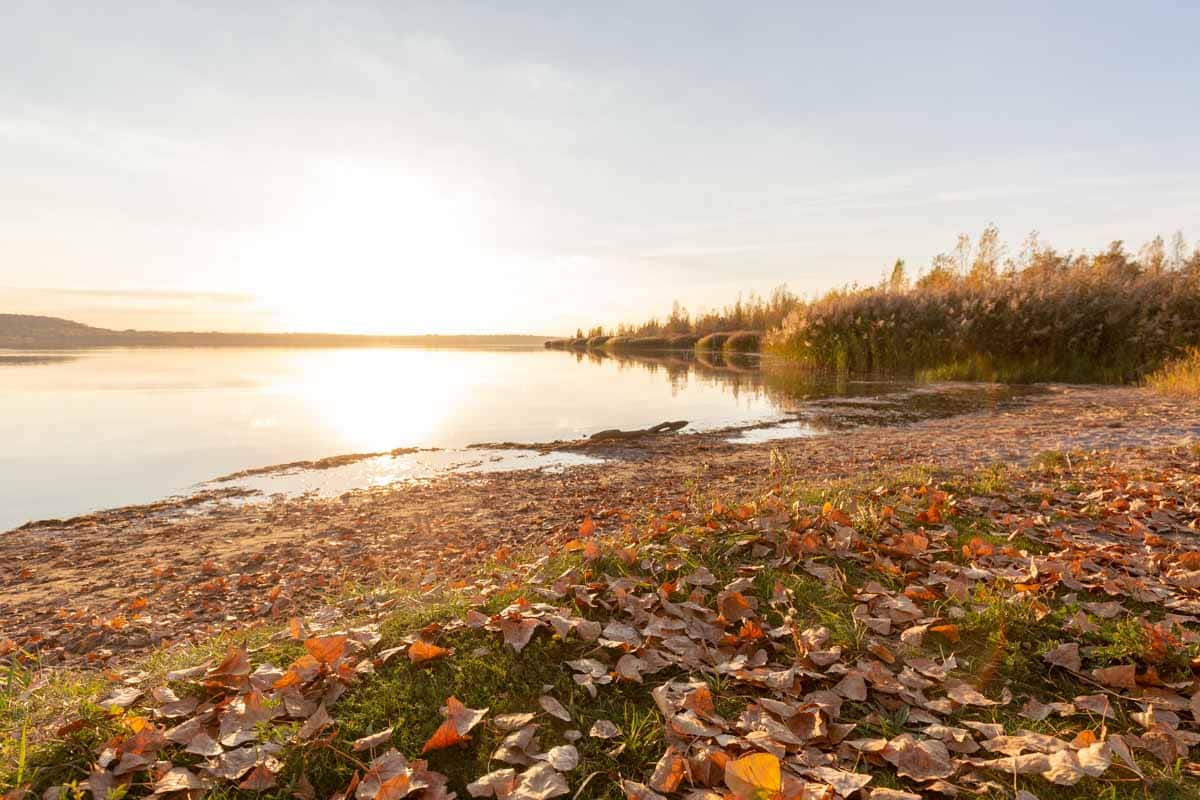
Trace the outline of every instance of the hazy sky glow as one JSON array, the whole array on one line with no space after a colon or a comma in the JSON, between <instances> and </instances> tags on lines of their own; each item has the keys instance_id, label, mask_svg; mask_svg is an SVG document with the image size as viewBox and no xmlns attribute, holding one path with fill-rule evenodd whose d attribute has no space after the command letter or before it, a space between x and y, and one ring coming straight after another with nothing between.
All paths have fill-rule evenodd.
<instances>
[{"instance_id":1,"label":"hazy sky glow","mask_svg":"<svg viewBox=\"0 0 1200 800\"><path fill-rule=\"evenodd\" d=\"M874 281L897 255L917 265L952 246L955 234L995 222L1014 245L1034 227L1061 249L1095 249L1120 236L1135 247L1158 232L1200 236L1199 6L1190 3L924 4L858 4L853 10L822 4L635 3L165 2L81 3L7 0L0 24L0 311L56 314L111 327L396 332L557 332L664 311L676 297L692 308L724 304L742 290L766 291L781 282L807 294L849 281Z\"/></svg>"}]
</instances>

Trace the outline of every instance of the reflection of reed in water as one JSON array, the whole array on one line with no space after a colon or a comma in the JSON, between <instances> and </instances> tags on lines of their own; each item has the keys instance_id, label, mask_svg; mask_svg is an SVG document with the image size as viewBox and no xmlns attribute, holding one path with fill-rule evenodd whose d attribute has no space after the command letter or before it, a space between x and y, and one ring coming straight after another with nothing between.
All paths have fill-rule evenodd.
<instances>
[{"instance_id":1,"label":"reflection of reed in water","mask_svg":"<svg viewBox=\"0 0 1200 800\"><path fill-rule=\"evenodd\" d=\"M844 371L814 369L798 365L794 360L719 351L612 352L601 349L573 352L577 361L598 364L613 360L619 369L643 369L652 374L665 373L674 394L685 389L691 382L724 388L736 397L766 398L782 412L790 413L819 429L841 429L866 424L896 424L975 411L993 411L1038 390L991 383L950 383L922 384L912 379L850 374Z\"/></svg>"},{"instance_id":2,"label":"reflection of reed in water","mask_svg":"<svg viewBox=\"0 0 1200 800\"><path fill-rule=\"evenodd\" d=\"M595 365L612 360L621 370L639 368L652 374L665 373L674 393L684 390L693 379L703 385L716 385L729 390L736 399L746 393L753 397L762 397L766 388L760 368L760 357L754 354L745 354L713 352L698 353L690 350L668 351L657 353L635 353L601 350L591 350L575 353L577 362L582 362L584 358Z\"/></svg>"}]
</instances>

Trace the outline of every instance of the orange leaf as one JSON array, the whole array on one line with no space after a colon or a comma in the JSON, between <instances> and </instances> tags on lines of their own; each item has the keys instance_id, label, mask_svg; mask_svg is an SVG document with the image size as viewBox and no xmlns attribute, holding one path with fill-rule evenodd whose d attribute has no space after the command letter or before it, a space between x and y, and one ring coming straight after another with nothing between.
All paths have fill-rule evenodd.
<instances>
[{"instance_id":1,"label":"orange leaf","mask_svg":"<svg viewBox=\"0 0 1200 800\"><path fill-rule=\"evenodd\" d=\"M779 760L776 756L765 753L755 753L727 763L725 769L725 782L737 800L763 800L776 797L782 791L782 774Z\"/></svg>"},{"instance_id":2,"label":"orange leaf","mask_svg":"<svg viewBox=\"0 0 1200 800\"><path fill-rule=\"evenodd\" d=\"M895 663L896 659L895 655L885 646L881 643L877 642L873 642L866 647L871 653L887 664L891 664Z\"/></svg>"},{"instance_id":3,"label":"orange leaf","mask_svg":"<svg viewBox=\"0 0 1200 800\"><path fill-rule=\"evenodd\" d=\"M953 643L957 643L960 639L959 629L957 625L953 624L945 624L929 627L930 632L940 635Z\"/></svg>"},{"instance_id":4,"label":"orange leaf","mask_svg":"<svg viewBox=\"0 0 1200 800\"><path fill-rule=\"evenodd\" d=\"M421 749L422 754L435 750L447 748L463 742L470 738L459 734L454 722L447 718L439 727Z\"/></svg>"},{"instance_id":5,"label":"orange leaf","mask_svg":"<svg viewBox=\"0 0 1200 800\"><path fill-rule=\"evenodd\" d=\"M691 710L699 716L709 718L715 715L715 705L711 691L707 685L701 685L691 691L685 696L682 704L684 708Z\"/></svg>"},{"instance_id":6,"label":"orange leaf","mask_svg":"<svg viewBox=\"0 0 1200 800\"><path fill-rule=\"evenodd\" d=\"M417 664L423 663L449 654L450 650L422 640L417 640L410 647L408 651L408 655L412 663Z\"/></svg>"},{"instance_id":7,"label":"orange leaf","mask_svg":"<svg viewBox=\"0 0 1200 800\"><path fill-rule=\"evenodd\" d=\"M434 750L443 749L466 741L470 738L467 733L483 718L488 709L470 709L454 696L450 696L447 700L444 712L447 718L426 743L422 750L422 754Z\"/></svg>"},{"instance_id":8,"label":"orange leaf","mask_svg":"<svg viewBox=\"0 0 1200 800\"><path fill-rule=\"evenodd\" d=\"M205 675L206 683L219 686L229 686L241 684L250 672L250 662L246 649L230 645L225 659L208 673Z\"/></svg>"},{"instance_id":9,"label":"orange leaf","mask_svg":"<svg viewBox=\"0 0 1200 800\"><path fill-rule=\"evenodd\" d=\"M375 800L399 800L407 796L412 790L411 786L412 776L410 772L404 772L394 777L384 781L380 784L379 789L375 796Z\"/></svg>"},{"instance_id":10,"label":"orange leaf","mask_svg":"<svg viewBox=\"0 0 1200 800\"><path fill-rule=\"evenodd\" d=\"M329 665L341 658L344 654L347 642L347 636L341 636L316 637L306 640L304 644L307 651L320 663Z\"/></svg>"},{"instance_id":11,"label":"orange leaf","mask_svg":"<svg viewBox=\"0 0 1200 800\"><path fill-rule=\"evenodd\" d=\"M274 682L273 688L283 688L308 682L320 671L320 664L313 656L306 654L295 661L281 677Z\"/></svg>"},{"instance_id":12,"label":"orange leaf","mask_svg":"<svg viewBox=\"0 0 1200 800\"><path fill-rule=\"evenodd\" d=\"M746 640L754 640L764 638L765 634L762 628L752 620L748 620L743 622L738 634L739 638Z\"/></svg>"},{"instance_id":13,"label":"orange leaf","mask_svg":"<svg viewBox=\"0 0 1200 800\"><path fill-rule=\"evenodd\" d=\"M589 515L579 524L579 536L582 538L586 538L594 535L597 526Z\"/></svg>"},{"instance_id":14,"label":"orange leaf","mask_svg":"<svg viewBox=\"0 0 1200 800\"><path fill-rule=\"evenodd\" d=\"M835 508L831 503L827 501L822 508L822 514L825 518L846 526L851 526L853 521L843 512Z\"/></svg>"}]
</instances>

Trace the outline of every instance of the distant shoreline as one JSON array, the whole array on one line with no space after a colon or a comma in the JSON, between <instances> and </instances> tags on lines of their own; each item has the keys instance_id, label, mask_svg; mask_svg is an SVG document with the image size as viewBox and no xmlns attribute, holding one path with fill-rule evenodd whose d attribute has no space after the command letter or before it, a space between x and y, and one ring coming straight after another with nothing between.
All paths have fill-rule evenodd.
<instances>
[{"instance_id":1,"label":"distant shoreline","mask_svg":"<svg viewBox=\"0 0 1200 800\"><path fill-rule=\"evenodd\" d=\"M26 350L30 351L73 348L98 348L113 347L156 348L188 347L197 348L242 348L259 347L304 348L408 347L427 348L458 348L475 347L543 349L544 337L498 336L372 336L308 334L166 334L159 336L88 338L34 338L0 337L0 350Z\"/></svg>"},{"instance_id":2,"label":"distant shoreline","mask_svg":"<svg viewBox=\"0 0 1200 800\"><path fill-rule=\"evenodd\" d=\"M551 337L521 334L453 334L387 335L315 333L304 332L290 333L209 332L114 330L93 327L68 320L36 316L0 314L0 349L21 350L40 350L58 348L133 347L417 347L541 347Z\"/></svg>"}]
</instances>

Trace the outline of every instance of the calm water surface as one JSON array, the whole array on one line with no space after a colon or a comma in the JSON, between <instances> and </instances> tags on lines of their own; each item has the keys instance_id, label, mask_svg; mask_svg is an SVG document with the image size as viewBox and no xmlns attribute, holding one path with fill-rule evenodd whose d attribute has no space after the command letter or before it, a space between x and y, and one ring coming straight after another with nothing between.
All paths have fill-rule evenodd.
<instances>
[{"instance_id":1,"label":"calm water surface","mask_svg":"<svg viewBox=\"0 0 1200 800\"><path fill-rule=\"evenodd\" d=\"M581 436L607 427L640 427L668 419L689 419L699 429L774 416L777 408L751 375L724 377L612 360L597 361L539 350L309 349L110 349L73 352L0 352L0 531L32 519L73 515L101 508L150 501L192 489L197 483L246 468L345 453L380 451L409 446L455 448L478 442L532 442Z\"/></svg>"},{"instance_id":2,"label":"calm water surface","mask_svg":"<svg viewBox=\"0 0 1200 800\"><path fill-rule=\"evenodd\" d=\"M499 469L568 465L589 459L578 456L540 456L529 451L461 449L479 442L539 442L580 437L605 428L640 428L666 420L688 419L691 431L779 420L800 399L813 396L879 394L897 387L867 383L828 385L767 380L755 360L713 365L680 356L645 359L620 359L542 350L307 349L107 349L72 352L0 352L0 531L33 519L63 517L195 491L198 484L243 469L349 453L375 452L407 447L443 448L439 451L369 460L346 468L239 481L239 485L270 491L316 489L332 491L429 475L452 468ZM813 434L813 425L794 420L778 427L745 435L746 440Z\"/></svg>"}]
</instances>

